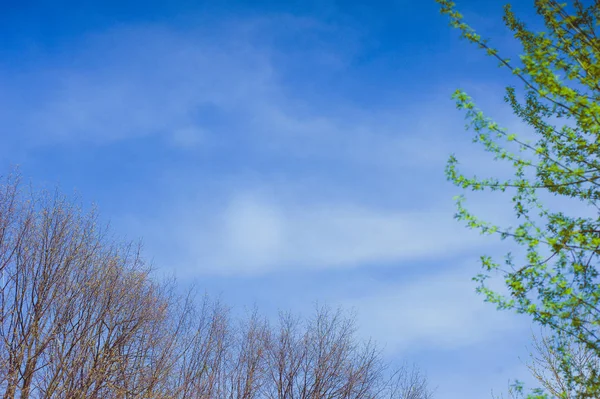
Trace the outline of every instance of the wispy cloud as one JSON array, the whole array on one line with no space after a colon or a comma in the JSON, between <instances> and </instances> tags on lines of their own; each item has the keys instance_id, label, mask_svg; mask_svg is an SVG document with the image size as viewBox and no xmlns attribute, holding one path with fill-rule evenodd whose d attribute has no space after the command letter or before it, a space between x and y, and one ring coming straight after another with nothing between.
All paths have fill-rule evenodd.
<instances>
[{"instance_id":1,"label":"wispy cloud","mask_svg":"<svg viewBox=\"0 0 600 399\"><path fill-rule=\"evenodd\" d=\"M183 190L198 192L204 184L193 161L173 169L165 162L155 190L175 193L160 199L169 202L170 212L155 212L147 219L137 213L130 235L143 235L154 253L160 253L177 246L182 270L193 273L257 273L300 268L340 268L448 256L482 244L477 234L467 234L452 218L451 192L438 186L443 183L443 167L449 149L471 147L467 135L462 133L461 117L444 95L434 94L427 106L402 101L382 109L363 109L350 102L339 101L332 107L311 104L312 97L294 98L295 83L286 79L285 64L273 39L264 33L282 23L263 18L204 30L183 32L158 26L122 27L71 43L71 59L54 58L46 72L30 70L33 85L43 80L47 91L33 99L27 109L14 110L25 122L20 131L31 146L81 145L117 143L147 136L162 137L174 151L207 147L241 177L266 163L271 174L276 169L287 186L309 179L316 181L309 190L303 190L301 198L281 198L239 187L239 181L226 182L197 201L205 201L203 212L197 212L200 203L181 200ZM304 57L328 70L343 69L351 60L352 49L335 51L327 43L305 50ZM283 22L303 33L327 31L336 37L336 29L307 19L288 17ZM375 181L401 203L391 208L366 195ZM350 194L350 199L331 198L332 186ZM477 171L485 170L479 157L467 152ZM258 187L269 186L268 178L258 172ZM180 185L165 182L168 175L176 175ZM138 208L120 211L125 215L137 212ZM137 157L144 159L143 140ZM210 195L220 199L221 203L211 203Z\"/></svg>"},{"instance_id":2,"label":"wispy cloud","mask_svg":"<svg viewBox=\"0 0 600 399\"><path fill-rule=\"evenodd\" d=\"M45 65L43 70L32 66L16 74L15 82L6 81L6 92L0 101L8 125L18 126L20 138L17 146L40 147L56 145L106 144L148 136L160 137L177 148L192 148L202 145L226 151L236 145L263 155L282 154L307 159L351 160L360 164L390 167L419 164L425 168L445 155L445 133L449 118L460 122L460 116L452 111L452 104L446 101L450 88L444 93L436 92L431 95L432 100L443 104L428 104L427 111L436 108L436 117L432 118L430 112L417 112L422 107L405 102L378 109L364 109L338 97L332 107L324 90L298 97L304 83L298 71L298 79L290 78L291 62L300 62L325 76L348 67L360 43L335 47L331 44L343 36L353 36L353 32L304 18L280 16L273 18L247 19L204 29L181 31L159 26L137 26L117 28L71 42L64 51L69 57L48 56L35 65ZM314 36L310 45L293 52L273 39L282 24L286 24L286 34L296 39Z\"/></svg>"},{"instance_id":3,"label":"wispy cloud","mask_svg":"<svg viewBox=\"0 0 600 399\"><path fill-rule=\"evenodd\" d=\"M277 169L288 186L308 178L316 181L311 192L303 191L305 198L279 198L238 187L239 180L224 184L198 201L208 202L198 214L199 203L180 201L183 189L198 192L205 182L197 177L201 171L191 162L174 170L166 162L155 189L175 194L160 200L170 201L169 212L155 212L147 219L138 214L132 217L138 225L127 232L135 236L143 235L152 252L160 253L177 246L182 268L191 273L258 273L297 268L344 268L376 263L392 263L410 259L429 259L458 253L481 243L476 234L464 234L461 226L452 219L451 191L435 189L438 197L432 197L433 187L443 183L443 167L451 141L459 147L468 142L468 136L453 137L447 129L462 133L462 120L444 94L434 93L427 107L405 101L380 109L362 109L351 102L337 101L335 106L325 106L327 94L322 90L315 106L312 96L293 97L299 83L286 79L285 64L295 57L281 59L280 50L267 33L282 23L298 28L286 32L319 33L325 31L337 38L341 32L311 20L288 17L281 23L264 18L203 30L183 32L159 26L122 27L70 43L70 59L54 58L45 72L30 69L31 85L44 80L45 93L33 98L27 109L14 110L25 121L21 132L31 146L81 145L105 145L148 136L161 137L176 150L209 147L215 158L222 157L240 177L268 162L270 173ZM325 39L321 46L313 46L303 52L305 62L330 70L342 69L351 62L353 49L333 49ZM374 181L402 203L396 207L383 206L372 198L363 200ZM348 190L351 199L330 198L331 186ZM169 174L181 179L179 185L163 182ZM265 176L258 176L258 187L270 185ZM143 144L141 140L138 157L146 162ZM221 204L210 203L210 195L220 199ZM125 215L137 212L138 208L120 211ZM439 192L448 194L443 202Z\"/></svg>"},{"instance_id":4,"label":"wispy cloud","mask_svg":"<svg viewBox=\"0 0 600 399\"><path fill-rule=\"evenodd\" d=\"M46 91L44 95L34 98L27 111L29 118L23 130L42 142L65 141L104 143L139 136L160 134L172 137L178 142L190 142L194 130L201 122L203 107L217 106L227 108L234 112L245 99L268 89L269 69L263 53L236 45L231 38L221 37L218 44L212 44L210 38L197 38L160 27L120 28L72 43L70 60L56 60L47 71L25 71L35 80L43 81Z\"/></svg>"},{"instance_id":5,"label":"wispy cloud","mask_svg":"<svg viewBox=\"0 0 600 399\"><path fill-rule=\"evenodd\" d=\"M178 271L185 274L260 274L284 270L362 267L374 264L394 264L410 260L437 259L459 254L474 247L481 247L490 241L474 233L464 232L462 227L452 219L451 207L413 211L371 208L350 203L304 201L300 199L286 202L254 193L242 193L234 196L222 207L212 208L211 215L203 213L194 217L192 212L171 213L171 217L161 216L161 224L154 229L159 235L149 234L146 238L150 246L171 241L178 243L181 257L179 263L186 266Z\"/></svg>"},{"instance_id":6,"label":"wispy cloud","mask_svg":"<svg viewBox=\"0 0 600 399\"><path fill-rule=\"evenodd\" d=\"M387 350L391 353L399 353L416 348L427 348L431 350L451 350L464 349L499 340L511 333L520 332L527 328L527 324L521 319L508 312L494 312L494 306L483 302L483 298L475 293L476 284L469 279L477 273L477 266L475 262L459 268L454 264L436 267L434 272L424 271L420 278L382 284L375 292L358 296L346 302L358 310L363 333L387 343Z\"/></svg>"}]
</instances>

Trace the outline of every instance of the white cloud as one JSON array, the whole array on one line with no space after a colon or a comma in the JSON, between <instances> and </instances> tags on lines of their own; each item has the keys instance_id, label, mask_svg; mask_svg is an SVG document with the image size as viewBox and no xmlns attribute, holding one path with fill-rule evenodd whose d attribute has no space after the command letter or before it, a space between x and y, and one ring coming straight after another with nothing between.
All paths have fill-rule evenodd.
<instances>
[{"instance_id":1,"label":"white cloud","mask_svg":"<svg viewBox=\"0 0 600 399\"><path fill-rule=\"evenodd\" d=\"M29 84L43 83L43 94L31 99L26 110L14 110L28 115L27 122L22 125L23 133L31 136L33 144L64 142L105 143L136 137L159 134L168 136L175 135L174 140L181 142L181 131L199 124L197 110L204 105L214 105L234 110L254 96L263 96L262 90L268 90L271 72L267 54L258 47L250 48L250 43L237 43L234 29L227 35L193 31L183 33L157 26L134 26L116 29L82 38L63 49L70 59L45 60L45 69L23 71L30 79Z\"/></svg>"},{"instance_id":2,"label":"white cloud","mask_svg":"<svg viewBox=\"0 0 600 399\"><path fill-rule=\"evenodd\" d=\"M458 122L462 118L445 95L432 94L432 100L440 103L423 105L404 103L377 110L366 110L338 99L333 107L328 107L326 90L313 98L297 97L293 79L286 78L286 63L296 59L264 38L274 29L274 21L265 19L236 21L218 29L180 31L158 26L130 26L84 37L63 49L64 58L43 60L44 70L30 69L22 73L28 80L22 84L43 87L42 91L27 99L27 108L19 109L7 99L2 105L19 130L19 146L61 145L86 143L103 144L152 135L166 137L168 142L181 148L218 144L219 148L231 149L243 142L246 150L268 156L272 155L354 162L358 165L375 165L387 168L405 165L424 168L442 165L446 159L448 143L457 141L448 134L449 119ZM349 64L353 50L318 46L302 54L307 66L316 66L332 71ZM283 22L296 34L301 35L317 30L327 30L328 37L343 36L336 28L288 16ZM437 111L432 119L432 108Z\"/></svg>"},{"instance_id":3,"label":"white cloud","mask_svg":"<svg viewBox=\"0 0 600 399\"><path fill-rule=\"evenodd\" d=\"M450 192L443 201L448 206L434 207L438 199L410 197L410 184L432 188L443 181L442 170L448 151L469 141L466 133L462 142L451 134L462 129L462 123L452 124L462 118L444 94L444 106L403 103L392 109L362 109L348 102L329 107L314 106L308 98L294 98L293 84L280 78L283 74L274 60L277 50L264 40L263 21L243 21L235 29L216 32L179 32L157 27L122 28L85 38L67 50L75 62L49 68L47 91L26 110L31 145L52 145L77 142L108 143L151 135L164 135L173 146L191 149L210 144L212 156L239 154L271 164L289 185L300 184L304 176L318 180L336 168L357 179L343 182L330 177L326 182L347 189L350 194L369 189L369 183L384 174L381 195L407 190L404 204L420 211L384 208L353 198L343 202L318 191L324 181L317 181L306 199L282 199L267 195L250 195L226 180L217 190L199 198L197 203L182 201L184 191L198 192L206 181L195 180L198 169L163 166L164 174L156 179L164 182L169 173L179 179L179 184L157 183L155 190L174 194L156 207L171 210L141 217L137 208L121 211L135 215L135 226L126 230L132 237L144 236L149 252L155 254L159 265L168 267L176 257L180 273L262 273L299 268L343 268L416 259L444 258L481 244L483 240L454 221ZM343 51L332 61L328 56L322 65L339 69L345 62ZM287 168L280 161L291 157L304 163L297 168ZM236 165L235 174L252 173L252 165ZM213 196L227 201L223 207L205 203ZM298 31L315 28L306 21L300 21ZM317 59L328 51L315 50ZM312 166L314 161L328 164ZM294 24L293 17L284 23ZM154 198L143 198L149 204Z\"/></svg>"},{"instance_id":4,"label":"white cloud","mask_svg":"<svg viewBox=\"0 0 600 399\"><path fill-rule=\"evenodd\" d=\"M279 210L258 202L239 199L230 205L223 217L224 222L221 228L217 227L217 231L221 231L220 240L226 252L212 255L218 258L222 256L238 258L238 262L248 262L250 267L264 265L268 265L272 260L281 257L281 251L285 245L285 216L281 214Z\"/></svg>"},{"instance_id":5,"label":"white cloud","mask_svg":"<svg viewBox=\"0 0 600 399\"><path fill-rule=\"evenodd\" d=\"M195 216L190 212L182 212L180 216L162 216L161 220L172 220L169 224L162 223L160 227L160 238L152 234L145 236L152 248L154 241L164 244L166 231L167 240L177 241L182 253L180 272L187 274L256 274L302 268L307 269L360 267L375 264L390 264L408 260L444 258L490 242L476 233L467 231L453 219L450 208L415 211L388 210L342 203L317 202L306 200L279 200L255 193L238 193L221 209L212 209Z\"/></svg>"},{"instance_id":6,"label":"white cloud","mask_svg":"<svg viewBox=\"0 0 600 399\"><path fill-rule=\"evenodd\" d=\"M458 130L462 134L461 116L445 98L445 106L402 103L396 109L364 110L347 102L330 108L313 106L307 98L294 98L289 82L284 82L273 58L278 49L252 41L257 27L248 21L233 31L205 36L153 27L121 29L84 39L73 55L78 65L51 69L51 89L27 110L34 145L64 141L105 143L150 135L164 135L171 145L190 149L209 144L213 156L239 154L271 164L289 185L297 184L305 174L316 180L336 169L359 175L356 180L340 182L330 177L328 182L353 192L368 190L369 183L383 175L386 183L382 195L406 189L408 198L413 183L438 194L447 153L468 143L468 133L462 141L451 134ZM436 207L437 199L414 197L403 202L420 211L384 208L356 200L341 202L317 191L323 181L317 182L310 198L281 200L267 195L248 195L227 182L209 195L226 199L226 206L203 205L209 209L194 215L199 203L187 203L175 210L184 190L198 191L204 182L195 180L197 169L164 171L163 182L168 172L182 180L179 186L157 186L157 190L175 193L159 206L172 210L151 215L160 220L152 230L150 221L137 214L137 229L127 231L133 236L144 236L152 253L170 252L169 256L158 257L161 265L172 265L171 259L178 257L179 269L191 273L261 273L298 268L346 268L378 263L390 264L407 260L442 258L479 245L484 241L452 219L453 209L449 192L444 201L448 206ZM304 162L298 169L288 168L280 162L291 157ZM338 69L344 61L343 54L324 63ZM237 165L233 173L243 174L255 165ZM470 161L481 171L481 160L468 152ZM311 162L329 162L311 170ZM303 21L300 29L313 29ZM422 207L412 206L419 202L428 203ZM235 192L228 197L222 191Z\"/></svg>"},{"instance_id":7,"label":"white cloud","mask_svg":"<svg viewBox=\"0 0 600 399\"><path fill-rule=\"evenodd\" d=\"M194 126L187 126L180 129L173 130L172 135L172 143L178 147L189 148L193 148L199 145L201 145L206 138L207 133L204 129Z\"/></svg>"},{"instance_id":8,"label":"white cloud","mask_svg":"<svg viewBox=\"0 0 600 399\"><path fill-rule=\"evenodd\" d=\"M475 262L467 268L458 269L449 265L449 270L435 273L426 273L417 280L394 282L379 287L376 292L346 300L345 305L354 307L358 311L362 334L373 337L379 342L385 342L389 353L396 354L416 348L434 350L449 350L464 349L481 344L492 343L526 327L525 321L508 312L496 312L494 306L484 302L482 297L475 292L475 283L469 280L478 271Z\"/></svg>"}]
</instances>

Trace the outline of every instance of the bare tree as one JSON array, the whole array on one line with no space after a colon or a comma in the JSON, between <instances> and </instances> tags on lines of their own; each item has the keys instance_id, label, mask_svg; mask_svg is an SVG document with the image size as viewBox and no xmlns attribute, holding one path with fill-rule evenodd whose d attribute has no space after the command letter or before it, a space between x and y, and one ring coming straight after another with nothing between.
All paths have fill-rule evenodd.
<instances>
[{"instance_id":1,"label":"bare tree","mask_svg":"<svg viewBox=\"0 0 600 399\"><path fill-rule=\"evenodd\" d=\"M533 351L530 355L530 360L527 365L533 375L548 393L556 397L568 399L581 397L581 393L585 391L585 387L575 382L589 377L589 373L600 368L600 359L595 351L588 348L571 337L555 336L549 336L543 333L538 336L533 335ZM568 374L573 379L565 379Z\"/></svg>"},{"instance_id":2,"label":"bare tree","mask_svg":"<svg viewBox=\"0 0 600 399\"><path fill-rule=\"evenodd\" d=\"M168 317L169 299L166 288L149 279L149 270L140 257L139 248L108 240L103 229L99 229L94 212L85 215L59 194L25 194L16 177L10 177L2 187L0 199L0 266L2 286L0 297L0 338L2 345L0 356L0 386L4 391L3 398L49 398L142 397L152 392L159 379L159 371L167 359L157 346L164 337L163 323Z\"/></svg>"},{"instance_id":3,"label":"bare tree","mask_svg":"<svg viewBox=\"0 0 600 399\"><path fill-rule=\"evenodd\" d=\"M390 378L386 384L386 387L381 398L392 399L432 399L434 396L434 391L429 388L427 378L415 364L410 367L403 365L400 368L393 372Z\"/></svg>"},{"instance_id":4,"label":"bare tree","mask_svg":"<svg viewBox=\"0 0 600 399\"><path fill-rule=\"evenodd\" d=\"M426 378L415 369L409 374L404 368L390 372L390 367L383 359L380 352L372 342L360 342L355 335L356 328L354 318L345 314L340 310L334 311L326 307L318 307L312 318L304 321L288 313L281 313L277 327L272 330L267 352L268 366L267 370L268 380L263 397L270 399L314 399L318 398L347 399L379 398L402 399L428 399L432 397L432 392L428 387Z\"/></svg>"},{"instance_id":5,"label":"bare tree","mask_svg":"<svg viewBox=\"0 0 600 399\"><path fill-rule=\"evenodd\" d=\"M586 385L577 381L586 381L592 372L600 367L600 360L594 350L588 348L583 344L577 342L575 338L566 335L548 334L545 330L541 330L539 334L532 334L532 351L526 364L530 371L542 388L533 389L532 393L540 395L544 394L554 398L574 399L582 397L586 389ZM524 398L527 394L521 383L515 382L508 385L508 398Z\"/></svg>"},{"instance_id":6,"label":"bare tree","mask_svg":"<svg viewBox=\"0 0 600 399\"><path fill-rule=\"evenodd\" d=\"M0 394L2 399L78 399L97 398L120 399L326 399L431 399L426 379L416 371L390 370L374 343L357 339L354 319L341 312L320 306L309 319L301 319L284 312L272 325L255 310L245 318L233 320L227 307L206 297L199 300L193 290L181 296L174 281L156 281L141 254L140 247L114 239L106 228L101 228L95 211L85 213L60 194L25 190L15 175L0 180Z\"/></svg>"},{"instance_id":7,"label":"bare tree","mask_svg":"<svg viewBox=\"0 0 600 399\"><path fill-rule=\"evenodd\" d=\"M221 390L229 341L230 331L229 310L218 302L212 302L205 296L199 307L192 306L195 302L188 297L183 315L183 331L174 356L175 367L173 377L170 382L172 397L181 398L207 398L218 397L222 394Z\"/></svg>"}]
</instances>

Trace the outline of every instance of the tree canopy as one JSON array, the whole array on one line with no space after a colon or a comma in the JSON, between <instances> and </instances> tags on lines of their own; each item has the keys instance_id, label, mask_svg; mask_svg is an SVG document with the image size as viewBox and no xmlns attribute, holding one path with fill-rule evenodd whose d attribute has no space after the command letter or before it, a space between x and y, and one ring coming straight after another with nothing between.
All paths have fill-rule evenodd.
<instances>
[{"instance_id":1,"label":"tree canopy","mask_svg":"<svg viewBox=\"0 0 600 399\"><path fill-rule=\"evenodd\" d=\"M566 3L549 0L534 0L535 10L545 26L542 31L535 31L516 15L510 5L505 5L503 21L522 48L522 55L515 61L503 57L498 50L466 23L453 1L436 0L454 28L458 29L462 38L476 45L510 71L516 78L516 85L507 87L504 98L514 114L535 133L535 140L530 141L502 127L484 114L464 91L458 90L453 95L459 109L464 110L475 139L496 161L510 163L514 174L508 179L474 177L462 172L457 158L451 155L446 170L448 179L464 190L502 192L510 192L517 223L511 226L497 225L469 211L463 195L457 199L458 209L456 217L471 228L512 240L525 250L525 256L516 258L509 253L503 260L482 256L483 272L474 278L479 283L478 291L499 307L530 315L533 321L550 329L553 333L552 345L561 355L559 369L574 396L562 397L600 398L600 372L595 361L583 369L574 366L565 342L576 341L600 357L600 289L598 274L600 246L600 41L598 34L600 3L586 4L578 0ZM501 272L509 294L502 294L490 288L488 278ZM568 211L549 205L554 197L571 200ZM541 391L533 391L529 397L545 397Z\"/></svg>"}]
</instances>

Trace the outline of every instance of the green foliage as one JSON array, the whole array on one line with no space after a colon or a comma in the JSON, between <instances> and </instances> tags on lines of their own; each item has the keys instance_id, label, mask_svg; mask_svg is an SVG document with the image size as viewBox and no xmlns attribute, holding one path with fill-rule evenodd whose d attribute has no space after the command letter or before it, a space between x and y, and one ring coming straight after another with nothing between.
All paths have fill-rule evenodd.
<instances>
[{"instance_id":1,"label":"green foliage","mask_svg":"<svg viewBox=\"0 0 600 399\"><path fill-rule=\"evenodd\" d=\"M543 19L545 31L533 32L513 12L510 5L505 5L504 22L524 49L518 64L506 59L462 19L451 0L436 0L452 26L460 31L461 37L478 46L512 72L523 87L522 95L515 87L507 87L505 99L515 114L535 132L536 140L531 143L508 131L484 115L466 93L458 90L453 96L459 109L464 110L475 140L498 161L510 163L515 175L508 179L470 177L460 172L457 158L450 156L446 170L448 179L465 190L482 190L510 192L518 222L516 226L498 226L482 220L467 209L463 195L457 199L457 218L472 228L487 234L499 234L502 239L511 239L526 250L524 259L515 260L509 253L503 263L486 256L482 257L483 273L474 278L479 283L478 290L486 299L499 307L530 315L534 321L555 332L557 350L564 354L560 369L567 386L564 397L600 398L600 371L591 367L584 370L574 368L561 343L567 338L575 339L600 356L600 290L598 270L600 251L600 84L600 39L596 36L600 21L600 3L596 1L590 6L576 0L569 4L560 4L553 0L538 0L534 2L537 13ZM599 215L594 217L568 214L543 204L541 198L553 196L571 199L574 213ZM502 295L489 288L485 281L497 271L503 274L509 294ZM530 392L528 398L544 398L541 392ZM524 392L520 384L515 393Z\"/></svg>"}]
</instances>

